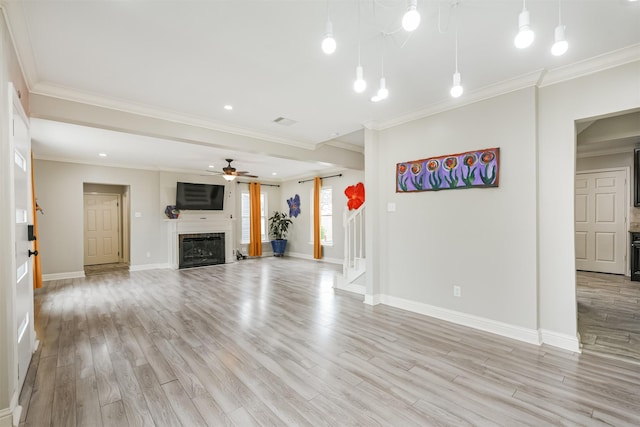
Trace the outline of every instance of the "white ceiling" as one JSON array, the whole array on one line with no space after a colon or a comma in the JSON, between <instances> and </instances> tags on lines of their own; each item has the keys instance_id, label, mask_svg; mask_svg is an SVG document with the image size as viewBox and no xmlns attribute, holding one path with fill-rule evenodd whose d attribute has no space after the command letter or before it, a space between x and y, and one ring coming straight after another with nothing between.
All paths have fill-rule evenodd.
<instances>
[{"instance_id":1,"label":"white ceiling","mask_svg":"<svg viewBox=\"0 0 640 427\"><path fill-rule=\"evenodd\" d=\"M7 9L14 40L32 93L102 101L104 105L127 105L129 111L150 111L187 117L216 126L264 136L264 140L282 140L310 146L335 138L346 144L362 145L362 124L388 121L437 104L459 102L489 86L535 72L557 68L640 43L640 3L623 0L562 0L562 16L570 46L566 56L555 58L549 52L558 18L558 1L530 0L526 3L536 37L533 47L521 51L513 46L521 0L461 0L454 9L451 1L417 1L423 21L417 31L409 35L399 28L407 0L330 1L330 14L338 47L334 55L326 56L319 50L327 14L327 1L220 0L216 1L66 1L9 1ZM153 157L140 163L149 137L130 137L69 125L59 126L36 119L32 126L35 156L95 163L96 152L105 151L104 140L109 139L114 164L177 170L201 170L203 158L217 167L225 156L238 159L236 166L263 176L279 169L289 170L289 176L298 175L299 169L321 170L332 165L289 163L265 153L258 155L167 141L156 142ZM466 95L455 102L448 95L454 70L454 38L456 25L459 33L459 66ZM363 95L352 90L359 41L368 89ZM379 104L369 101L377 89L382 54L389 98ZM272 122L282 116L298 122L287 127ZM225 104L233 105L233 111L222 109ZM361 25L358 33L358 3Z\"/></svg>"}]
</instances>

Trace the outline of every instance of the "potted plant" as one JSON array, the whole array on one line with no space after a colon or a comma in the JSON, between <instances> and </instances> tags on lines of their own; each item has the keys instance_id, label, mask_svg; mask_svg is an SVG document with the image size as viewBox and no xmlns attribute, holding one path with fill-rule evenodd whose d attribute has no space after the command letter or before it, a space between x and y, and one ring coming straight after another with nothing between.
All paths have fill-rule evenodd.
<instances>
[{"instance_id":1,"label":"potted plant","mask_svg":"<svg viewBox=\"0 0 640 427\"><path fill-rule=\"evenodd\" d=\"M286 238L289 226L292 224L292 220L283 212L274 211L273 215L269 219L270 222L269 227L269 234L271 238L271 243L274 255L277 256L283 256L284 254L287 242Z\"/></svg>"}]
</instances>

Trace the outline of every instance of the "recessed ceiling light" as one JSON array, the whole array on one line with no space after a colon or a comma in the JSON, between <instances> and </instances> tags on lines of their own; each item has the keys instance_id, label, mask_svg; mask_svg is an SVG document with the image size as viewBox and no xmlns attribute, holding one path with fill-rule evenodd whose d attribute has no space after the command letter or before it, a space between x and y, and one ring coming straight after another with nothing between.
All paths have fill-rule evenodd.
<instances>
[{"instance_id":1,"label":"recessed ceiling light","mask_svg":"<svg viewBox=\"0 0 640 427\"><path fill-rule=\"evenodd\" d=\"M277 175L277 172L272 172L272 175L275 176Z\"/></svg>"},{"instance_id":2,"label":"recessed ceiling light","mask_svg":"<svg viewBox=\"0 0 640 427\"><path fill-rule=\"evenodd\" d=\"M105 153L99 153L99 156L102 157L107 157L107 154Z\"/></svg>"},{"instance_id":3,"label":"recessed ceiling light","mask_svg":"<svg viewBox=\"0 0 640 427\"><path fill-rule=\"evenodd\" d=\"M216 166L212 165L207 166L210 168L214 168Z\"/></svg>"},{"instance_id":4,"label":"recessed ceiling light","mask_svg":"<svg viewBox=\"0 0 640 427\"><path fill-rule=\"evenodd\" d=\"M232 110L233 110L233 106L231 105L226 105L225 104L224 109L229 111Z\"/></svg>"}]
</instances>

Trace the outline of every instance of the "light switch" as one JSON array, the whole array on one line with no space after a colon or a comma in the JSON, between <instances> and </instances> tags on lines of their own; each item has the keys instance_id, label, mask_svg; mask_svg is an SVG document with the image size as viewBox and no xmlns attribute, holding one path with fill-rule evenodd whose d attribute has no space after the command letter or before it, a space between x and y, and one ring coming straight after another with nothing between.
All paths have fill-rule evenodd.
<instances>
[{"instance_id":1,"label":"light switch","mask_svg":"<svg viewBox=\"0 0 640 427\"><path fill-rule=\"evenodd\" d=\"M140 218L142 217L142 213L140 212L135 212L135 216L136 218Z\"/></svg>"},{"instance_id":2,"label":"light switch","mask_svg":"<svg viewBox=\"0 0 640 427\"><path fill-rule=\"evenodd\" d=\"M389 202L387 205L387 211L390 212L395 212L396 210L396 204L392 202Z\"/></svg>"}]
</instances>

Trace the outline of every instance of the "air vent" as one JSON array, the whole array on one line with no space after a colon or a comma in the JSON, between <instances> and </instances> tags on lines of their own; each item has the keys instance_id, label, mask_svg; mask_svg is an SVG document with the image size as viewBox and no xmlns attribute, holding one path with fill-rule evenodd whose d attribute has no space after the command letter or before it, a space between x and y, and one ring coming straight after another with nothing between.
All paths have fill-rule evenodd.
<instances>
[{"instance_id":1,"label":"air vent","mask_svg":"<svg viewBox=\"0 0 640 427\"><path fill-rule=\"evenodd\" d=\"M283 117L279 117L274 120L273 121L273 122L283 126L290 126L297 123L297 121Z\"/></svg>"}]
</instances>

